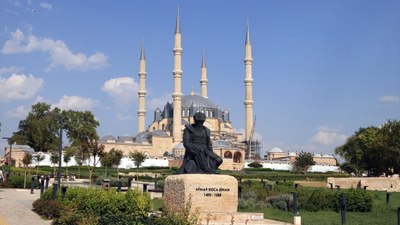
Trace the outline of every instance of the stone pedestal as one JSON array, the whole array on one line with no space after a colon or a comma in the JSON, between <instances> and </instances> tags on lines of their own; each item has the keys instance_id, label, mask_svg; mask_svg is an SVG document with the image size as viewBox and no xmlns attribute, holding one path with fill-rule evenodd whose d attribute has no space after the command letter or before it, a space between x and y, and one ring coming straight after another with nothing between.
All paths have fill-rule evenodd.
<instances>
[{"instance_id":1,"label":"stone pedestal","mask_svg":"<svg viewBox=\"0 0 400 225\"><path fill-rule=\"evenodd\" d=\"M237 181L234 177L226 175L208 174L182 174L178 175L171 175L166 178L164 186L164 205L169 208L175 211L183 211L190 200L191 212L208 213L236 213L238 204L238 185Z\"/></svg>"}]
</instances>

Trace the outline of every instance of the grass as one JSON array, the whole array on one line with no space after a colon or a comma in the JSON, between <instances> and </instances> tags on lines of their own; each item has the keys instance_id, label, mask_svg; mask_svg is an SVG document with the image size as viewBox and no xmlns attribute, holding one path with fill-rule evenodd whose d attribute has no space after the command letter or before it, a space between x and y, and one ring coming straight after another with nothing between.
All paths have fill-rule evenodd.
<instances>
[{"instance_id":1,"label":"grass","mask_svg":"<svg viewBox=\"0 0 400 225\"><path fill-rule=\"evenodd\" d=\"M371 212L347 212L347 221L346 225L397 225L397 207L400 207L400 193L393 193L390 197L390 202L388 206L386 203L386 192L369 191L373 199L373 207ZM341 225L341 216L340 212L329 211L307 212L300 209L300 213L302 221L302 225ZM240 210L244 212L263 212L265 218L275 220L293 223L293 218L294 214L292 212L284 211L272 208L266 208L264 209L252 209Z\"/></svg>"}]
</instances>

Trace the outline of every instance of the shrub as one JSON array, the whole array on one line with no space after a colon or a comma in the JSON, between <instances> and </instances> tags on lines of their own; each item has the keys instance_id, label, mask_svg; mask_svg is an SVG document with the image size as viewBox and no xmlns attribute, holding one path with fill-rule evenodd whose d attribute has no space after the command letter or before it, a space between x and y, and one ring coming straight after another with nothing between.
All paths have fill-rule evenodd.
<instances>
[{"instance_id":1,"label":"shrub","mask_svg":"<svg viewBox=\"0 0 400 225\"><path fill-rule=\"evenodd\" d=\"M143 194L138 190L130 190L127 192L118 192L114 190L105 190L96 188L69 187L63 200L61 200L61 195L58 191L57 199L63 207L63 214L57 218L55 224L59 225L90 224L147 224L148 214L151 210L151 202L147 194ZM50 199L52 195L52 189L48 189L41 197L41 200Z\"/></svg>"},{"instance_id":2,"label":"shrub","mask_svg":"<svg viewBox=\"0 0 400 225\"><path fill-rule=\"evenodd\" d=\"M355 189L351 189L338 191L335 192L333 200L333 208L337 211L339 211L341 206L341 200L343 195L346 196L346 201L347 211L360 212L367 212L371 211L372 207L372 197L365 190L361 189Z\"/></svg>"},{"instance_id":3,"label":"shrub","mask_svg":"<svg viewBox=\"0 0 400 225\"><path fill-rule=\"evenodd\" d=\"M47 218L48 219L58 218L60 216L61 208L62 208L60 203L56 200L45 200L39 199L34 202L33 203L33 207L35 212L36 212L43 217Z\"/></svg>"},{"instance_id":4,"label":"shrub","mask_svg":"<svg viewBox=\"0 0 400 225\"><path fill-rule=\"evenodd\" d=\"M128 178L124 177L119 180L115 177L110 177L100 176L96 178L95 183L98 185L102 185L103 178L104 179L109 179L110 181L110 187L117 187L118 185L118 181L121 181L121 187L127 187L128 185Z\"/></svg>"},{"instance_id":5,"label":"shrub","mask_svg":"<svg viewBox=\"0 0 400 225\"><path fill-rule=\"evenodd\" d=\"M262 168L262 164L256 161L253 162L247 165L250 167L253 168Z\"/></svg>"},{"instance_id":6,"label":"shrub","mask_svg":"<svg viewBox=\"0 0 400 225\"><path fill-rule=\"evenodd\" d=\"M292 195L288 194L282 194L280 195L267 197L265 201L271 205L271 206L285 211L289 209L293 204L293 199Z\"/></svg>"},{"instance_id":7,"label":"shrub","mask_svg":"<svg viewBox=\"0 0 400 225\"><path fill-rule=\"evenodd\" d=\"M299 207L303 210L311 211L315 212L321 210L328 209L332 209L333 207L333 200L334 192L325 188L320 188L316 190L312 190L302 189L299 192Z\"/></svg>"}]
</instances>

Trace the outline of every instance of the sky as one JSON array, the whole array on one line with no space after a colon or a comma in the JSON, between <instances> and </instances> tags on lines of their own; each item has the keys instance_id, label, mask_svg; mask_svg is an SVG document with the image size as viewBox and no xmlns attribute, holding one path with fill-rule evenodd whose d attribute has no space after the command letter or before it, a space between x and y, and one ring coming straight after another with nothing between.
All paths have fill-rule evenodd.
<instances>
[{"instance_id":1,"label":"sky","mask_svg":"<svg viewBox=\"0 0 400 225\"><path fill-rule=\"evenodd\" d=\"M400 119L400 0L301 0L297 1L279 0L253 0L249 1L229 0L176 1L172 0L127 1L107 1L103 0L69 1L0 0L0 107L1 137L8 137L17 131L19 121L25 118L32 105L38 102L45 102L61 109L90 110L99 122L98 133L100 137L110 134L114 136L133 135L137 134L138 80L140 48L144 42L147 69L146 126L152 122L154 110L158 107L162 109L167 101L172 101L173 83L173 52L175 24L178 5L180 9L183 54L182 59L182 91L185 96L193 89L200 94L201 57L204 50L207 67L209 99L221 108L229 110L232 123L237 132L243 132L245 127L244 98L244 85L245 69L243 60L246 28L248 22L253 54L253 87L254 113L256 117L255 137L262 141L264 152L276 146L286 151L304 151L333 154L335 147L344 144L347 138L361 127L379 126L389 119ZM0 155L4 155L4 147L8 144L2 139L0 143Z\"/></svg>"}]
</instances>

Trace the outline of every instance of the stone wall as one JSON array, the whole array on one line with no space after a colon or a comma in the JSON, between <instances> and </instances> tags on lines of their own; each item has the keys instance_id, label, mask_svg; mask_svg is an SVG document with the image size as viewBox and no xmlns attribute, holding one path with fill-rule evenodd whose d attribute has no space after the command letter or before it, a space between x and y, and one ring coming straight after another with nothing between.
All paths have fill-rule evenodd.
<instances>
[{"instance_id":1,"label":"stone wall","mask_svg":"<svg viewBox=\"0 0 400 225\"><path fill-rule=\"evenodd\" d=\"M392 192L400 192L400 179L397 175L397 177L359 177L345 178L341 178L329 177L327 180L327 186L328 188L332 184L335 189L336 186L340 186L340 188L364 188L366 185L366 189L369 190L385 191Z\"/></svg>"}]
</instances>

